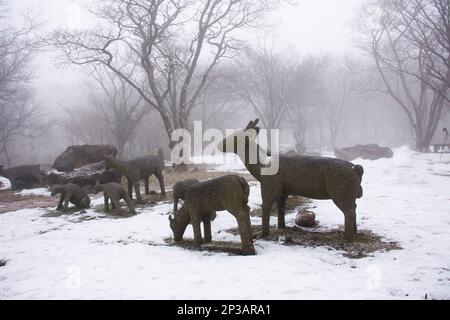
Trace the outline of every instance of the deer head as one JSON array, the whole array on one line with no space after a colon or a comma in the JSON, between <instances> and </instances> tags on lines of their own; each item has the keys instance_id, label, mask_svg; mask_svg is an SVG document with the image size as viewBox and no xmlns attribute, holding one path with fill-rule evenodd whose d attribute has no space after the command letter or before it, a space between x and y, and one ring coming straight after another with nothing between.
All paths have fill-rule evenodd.
<instances>
[{"instance_id":1,"label":"deer head","mask_svg":"<svg viewBox=\"0 0 450 320\"><path fill-rule=\"evenodd\" d=\"M185 231L190 222L189 214L188 213L186 209L182 207L181 209L176 212L174 212L173 217L171 214L169 217L170 227L173 233L175 242L176 241L181 241L183 237Z\"/></svg>"},{"instance_id":2,"label":"deer head","mask_svg":"<svg viewBox=\"0 0 450 320\"><path fill-rule=\"evenodd\" d=\"M255 141L259 133L260 129L257 125L259 123L259 119L253 120L255 121L250 121L246 128L238 131L227 137L222 141L218 144L218 148L221 152L228 153L233 153L237 154L239 150L239 147L244 147L244 150L248 150L250 143ZM239 146L239 143L245 143L245 146Z\"/></svg>"},{"instance_id":3,"label":"deer head","mask_svg":"<svg viewBox=\"0 0 450 320\"><path fill-rule=\"evenodd\" d=\"M94 186L93 193L96 194L97 194L102 191L102 186L99 181L100 180L96 180L96 185Z\"/></svg>"}]
</instances>

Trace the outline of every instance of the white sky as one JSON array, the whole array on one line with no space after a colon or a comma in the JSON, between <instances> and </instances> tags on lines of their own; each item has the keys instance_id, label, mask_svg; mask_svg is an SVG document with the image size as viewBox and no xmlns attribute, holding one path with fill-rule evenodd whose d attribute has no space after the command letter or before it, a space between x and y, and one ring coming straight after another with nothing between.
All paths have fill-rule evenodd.
<instances>
[{"instance_id":1,"label":"white sky","mask_svg":"<svg viewBox=\"0 0 450 320\"><path fill-rule=\"evenodd\" d=\"M354 50L352 43L352 34L350 24L356 13L355 11L365 0L298 0L298 6L288 6L271 17L280 23L272 32L275 38L275 45L280 48L289 47L302 54L317 53L325 52L335 54L344 54ZM64 27L83 24L83 11L78 9L86 2L88 3L93 0L10 0L15 13L18 14L24 10L32 8L34 12L40 13L41 19L51 26L60 26ZM38 60L36 85L40 96L44 97L51 104L55 103L54 93L73 95L73 86L77 84L78 79L75 71L56 70L52 62L53 56L47 53L40 56Z\"/></svg>"}]
</instances>

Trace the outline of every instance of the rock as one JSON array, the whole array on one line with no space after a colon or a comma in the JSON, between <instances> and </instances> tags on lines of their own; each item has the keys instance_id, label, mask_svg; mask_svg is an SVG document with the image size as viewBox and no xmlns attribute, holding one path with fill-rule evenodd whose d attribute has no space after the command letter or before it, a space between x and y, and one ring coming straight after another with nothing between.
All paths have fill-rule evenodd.
<instances>
[{"instance_id":1,"label":"rock","mask_svg":"<svg viewBox=\"0 0 450 320\"><path fill-rule=\"evenodd\" d=\"M71 146L66 149L62 154L57 157L53 164L53 168L61 172L69 172L73 170L84 166L90 164L96 163L102 161L105 155L111 155L115 157L117 154L117 150L114 146L108 145L82 145L80 146Z\"/></svg>"},{"instance_id":2,"label":"rock","mask_svg":"<svg viewBox=\"0 0 450 320\"><path fill-rule=\"evenodd\" d=\"M375 160L383 158L392 158L394 153L390 148L386 147L382 147L376 144L369 144L367 145L357 145L353 147L346 148L340 149L335 149L334 151L336 158L348 161L352 161L356 159L361 158L367 160Z\"/></svg>"},{"instance_id":3,"label":"rock","mask_svg":"<svg viewBox=\"0 0 450 320\"><path fill-rule=\"evenodd\" d=\"M316 224L315 219L315 214L314 212L303 209L299 211L296 217L295 222L298 226L311 228L312 227Z\"/></svg>"},{"instance_id":4,"label":"rock","mask_svg":"<svg viewBox=\"0 0 450 320\"><path fill-rule=\"evenodd\" d=\"M65 172L52 171L48 173L47 178L49 186L56 184L61 184L72 183L76 184L81 187L88 186L94 187L97 181L102 184L113 182L120 183L122 178L121 174L114 170L106 171L105 170L103 161L92 164L89 164L82 167L76 169L69 173Z\"/></svg>"}]
</instances>

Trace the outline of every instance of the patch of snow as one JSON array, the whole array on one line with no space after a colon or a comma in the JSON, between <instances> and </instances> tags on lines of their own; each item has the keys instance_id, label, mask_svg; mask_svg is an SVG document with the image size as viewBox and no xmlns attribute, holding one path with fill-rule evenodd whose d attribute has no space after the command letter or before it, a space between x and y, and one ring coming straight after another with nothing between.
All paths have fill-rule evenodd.
<instances>
[{"instance_id":1,"label":"patch of snow","mask_svg":"<svg viewBox=\"0 0 450 320\"><path fill-rule=\"evenodd\" d=\"M0 299L319 299L423 299L426 293L429 299L450 299L450 273L450 195L450 159L445 159L446 163L439 163L440 154L419 154L402 148L394 150L394 158L374 161L359 160L353 161L364 166L365 174L363 179L364 197L358 200L358 224L360 229L368 229L390 240L399 242L403 250L375 253L369 257L356 260L345 257L339 252L322 247L287 246L259 240L255 242L256 256L246 257L195 251L167 245L165 239L172 238L167 213L171 211L172 204L163 203L140 210L138 215L130 218L113 218L87 209L87 214L64 215L57 217L45 217L46 209L27 209L0 215L0 258L8 261L7 265L0 268ZM322 228L335 228L343 223L343 215L331 201L313 201L313 206ZM237 225L234 216L222 211L213 223L213 239L239 243L239 238L223 231ZM249 204L254 209L261 205L259 185L252 182ZM188 227L184 238L192 238L192 228ZM293 224L294 213L287 216L287 223ZM252 216L252 223L260 225L261 219ZM270 222L276 225L276 218L272 217ZM99 196L94 203L103 201Z\"/></svg>"},{"instance_id":2,"label":"patch of snow","mask_svg":"<svg viewBox=\"0 0 450 320\"><path fill-rule=\"evenodd\" d=\"M28 195L47 196L51 197L51 192L46 188L38 188L34 189L26 189L22 190L16 194L24 195Z\"/></svg>"},{"instance_id":3,"label":"patch of snow","mask_svg":"<svg viewBox=\"0 0 450 320\"><path fill-rule=\"evenodd\" d=\"M11 188L11 185L9 179L5 178L1 176L0 177L0 181L2 185L0 188L0 190L7 190Z\"/></svg>"}]
</instances>

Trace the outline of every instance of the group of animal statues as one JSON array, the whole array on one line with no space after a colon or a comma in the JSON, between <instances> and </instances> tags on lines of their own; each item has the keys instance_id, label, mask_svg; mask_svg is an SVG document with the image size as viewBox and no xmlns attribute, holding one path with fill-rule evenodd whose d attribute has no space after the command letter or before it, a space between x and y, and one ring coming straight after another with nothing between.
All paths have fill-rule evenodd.
<instances>
[{"instance_id":1,"label":"group of animal statues","mask_svg":"<svg viewBox=\"0 0 450 320\"><path fill-rule=\"evenodd\" d=\"M362 166L347 161L331 158L293 154L279 155L279 171L273 175L264 175L260 172L268 164L261 160L259 150L264 150L257 144L256 139L259 133L258 120L251 121L245 129L236 132L218 144L218 149L225 153L234 153L239 156L249 172L261 184L262 210L262 227L260 237L269 236L270 216L274 204L277 209L279 230L285 228L285 209L286 201L289 196L301 196L306 198L322 200L331 199L343 213L345 218L344 235L347 240L352 241L357 232L356 215L356 199L362 197L363 193L361 182L364 171ZM169 216L170 226L176 242L181 240L188 225L192 224L194 236L194 247L199 247L204 242L212 242L211 222L216 218L216 211L228 211L236 218L241 239L242 253L246 255L255 254L248 202L250 190L249 185L245 179L237 175L231 174L201 182L195 179L180 181L173 186L173 208L174 214ZM128 182L128 189L118 182L98 183L94 188L94 193L104 192L104 209L109 212L109 201L114 211L120 211L120 200L124 199L131 214L136 214L132 200L134 187L138 204L143 202L140 190L140 181L145 180L145 194L149 195L149 177L155 175L159 182L162 196L166 195L163 176L164 158L161 149L157 154L128 161L121 161L110 155L104 156L105 170L116 170L126 177ZM90 199L87 193L76 184L68 183L64 185L52 185L51 190L52 197L60 194L57 210L67 209L69 202L81 209L90 207ZM13 187L17 178L24 172L39 176L39 166L28 166L21 169L4 169L0 165L0 175L9 178ZM244 154L238 153L238 141L245 141ZM249 161L249 153L255 150L257 155L255 163ZM178 210L178 201L183 199L183 206ZM203 238L201 228L203 222Z\"/></svg>"}]
</instances>

